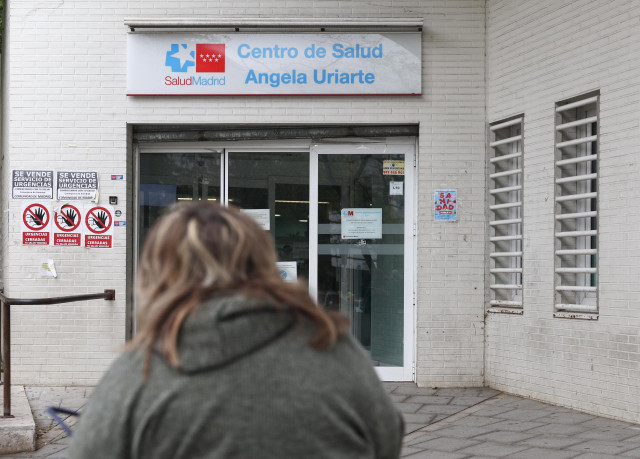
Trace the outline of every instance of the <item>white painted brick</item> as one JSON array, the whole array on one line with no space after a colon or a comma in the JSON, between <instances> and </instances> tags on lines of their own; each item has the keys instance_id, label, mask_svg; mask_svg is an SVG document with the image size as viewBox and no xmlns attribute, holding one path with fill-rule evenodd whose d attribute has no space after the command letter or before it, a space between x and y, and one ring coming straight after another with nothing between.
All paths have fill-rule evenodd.
<instances>
[{"instance_id":1,"label":"white painted brick","mask_svg":"<svg viewBox=\"0 0 640 459\"><path fill-rule=\"evenodd\" d=\"M490 315L487 320L486 380L492 387L588 411L638 422L640 417L639 379L628 369L636 369L640 356L636 347L640 318L636 308L639 292L640 245L629 242L638 238L636 228L640 220L638 201L639 189L633 181L640 171L638 160L640 95L640 45L638 39L640 4L634 1L618 0L606 3L595 0L558 1L488 0L487 5L487 121L494 121L518 113L524 113L525 189L524 316ZM552 318L553 303L553 134L555 102L596 89L601 93L600 129L599 307L599 321L582 321ZM545 349L545 354L537 355L536 349Z\"/></svg>"},{"instance_id":2,"label":"white painted brick","mask_svg":"<svg viewBox=\"0 0 640 459\"><path fill-rule=\"evenodd\" d=\"M393 123L419 123L418 279L417 378L420 385L479 385L483 384L484 214L485 76L485 1L407 0L403 2L251 0L239 3L228 0L159 0L142 2L81 0L50 3L37 0L22 0L9 3L8 92L3 99L8 111L3 178L5 197L9 190L9 168L69 167L99 170L102 195L118 194L121 208L126 207L127 183L110 183L108 174L126 172L127 148L126 123ZM208 17L245 17L250 10L255 17L422 17L426 23L423 35L423 96L380 98L218 98L213 104L211 98L126 98L126 38L125 17L165 16L200 17L205 10ZM12 320L14 339L14 383L71 384L95 383L123 343L125 322L125 232L116 230L114 251L107 252L26 247L20 246L19 203L5 199L2 241L3 278L7 292L16 297L94 292L115 287L118 299L114 303L92 302L15 311ZM434 223L431 196L435 188L458 188L461 213L458 223ZM59 279L44 280L37 277L38 261L51 256L59 266ZM447 325L435 325L433 321L444 319ZM44 342L32 334L44 332Z\"/></svg>"}]
</instances>

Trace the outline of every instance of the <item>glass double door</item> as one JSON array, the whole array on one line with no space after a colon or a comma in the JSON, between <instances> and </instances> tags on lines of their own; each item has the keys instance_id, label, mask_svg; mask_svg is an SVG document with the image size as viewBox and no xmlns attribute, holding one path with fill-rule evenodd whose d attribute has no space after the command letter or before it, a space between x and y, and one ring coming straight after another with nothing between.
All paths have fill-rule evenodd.
<instances>
[{"instance_id":1,"label":"glass double door","mask_svg":"<svg viewBox=\"0 0 640 459\"><path fill-rule=\"evenodd\" d=\"M149 228L166 207L178 201L207 200L235 206L252 216L273 238L278 255L281 274L286 281L301 280L309 284L310 291L321 306L342 312L350 319L351 333L361 343L384 380L413 380L413 322L414 318L413 269L413 145L320 145L298 150L250 149L223 149L207 152L144 152L140 154L139 220L138 235L140 246Z\"/></svg>"}]
</instances>

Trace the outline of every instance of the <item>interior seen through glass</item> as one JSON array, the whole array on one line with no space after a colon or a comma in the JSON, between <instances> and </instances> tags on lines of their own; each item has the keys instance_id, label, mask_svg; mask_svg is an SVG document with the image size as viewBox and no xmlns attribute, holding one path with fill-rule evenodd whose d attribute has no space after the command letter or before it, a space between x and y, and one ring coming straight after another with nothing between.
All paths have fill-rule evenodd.
<instances>
[{"instance_id":1,"label":"interior seen through glass","mask_svg":"<svg viewBox=\"0 0 640 459\"><path fill-rule=\"evenodd\" d=\"M318 171L310 171L309 153L229 152L228 156L227 187L228 203L250 214L273 238L278 255L281 272L286 281L300 279L317 285L318 303L326 308L340 311L349 317L353 335L369 353L374 364L381 366L403 366L404 306L404 155L376 154L320 154L318 160ZM222 197L222 153L198 154L159 153L140 155L140 172L139 247L143 241L150 227L168 206L178 201L206 200L220 202ZM318 227L317 236L318 256L317 279L309 279L309 198L309 176L318 172Z\"/></svg>"}]
</instances>

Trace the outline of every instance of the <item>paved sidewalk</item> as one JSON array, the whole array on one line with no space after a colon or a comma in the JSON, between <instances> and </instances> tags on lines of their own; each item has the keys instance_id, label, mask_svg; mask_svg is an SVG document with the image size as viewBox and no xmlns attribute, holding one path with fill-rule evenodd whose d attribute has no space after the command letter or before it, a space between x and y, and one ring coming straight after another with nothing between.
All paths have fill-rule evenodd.
<instances>
[{"instance_id":1,"label":"paved sidewalk","mask_svg":"<svg viewBox=\"0 0 640 459\"><path fill-rule=\"evenodd\" d=\"M402 456L411 459L430 458L438 459L457 458L494 458L498 457L543 459L572 458L582 459L619 457L640 458L640 425L607 419L544 403L505 394L486 388L418 388L412 383L385 383L385 387L405 418L407 428ZM69 440L62 429L49 418L45 411L49 405L82 410L93 387L49 387L27 386L26 391L36 423L38 435L36 452L0 456L1 459L36 458L64 459ZM69 422L76 422L74 417Z\"/></svg>"}]
</instances>

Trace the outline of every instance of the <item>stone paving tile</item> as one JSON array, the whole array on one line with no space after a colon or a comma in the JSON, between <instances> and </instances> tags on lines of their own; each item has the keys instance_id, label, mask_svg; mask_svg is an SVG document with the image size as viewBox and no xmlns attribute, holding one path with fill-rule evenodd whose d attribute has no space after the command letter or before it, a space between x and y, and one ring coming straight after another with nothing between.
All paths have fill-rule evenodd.
<instances>
[{"instance_id":1,"label":"stone paving tile","mask_svg":"<svg viewBox=\"0 0 640 459\"><path fill-rule=\"evenodd\" d=\"M620 455L626 457L640 458L640 447L633 449L625 452Z\"/></svg>"},{"instance_id":2,"label":"stone paving tile","mask_svg":"<svg viewBox=\"0 0 640 459\"><path fill-rule=\"evenodd\" d=\"M583 430L575 435L583 439L612 441L620 441L632 438L637 436L637 432L632 431L627 428L606 427L608 428L598 429Z\"/></svg>"},{"instance_id":3,"label":"stone paving tile","mask_svg":"<svg viewBox=\"0 0 640 459\"><path fill-rule=\"evenodd\" d=\"M510 395L508 395L500 400L499 404L504 405L511 406L518 409L541 409L546 410L553 411L557 408L552 405L530 399L526 399Z\"/></svg>"},{"instance_id":4,"label":"stone paving tile","mask_svg":"<svg viewBox=\"0 0 640 459\"><path fill-rule=\"evenodd\" d=\"M423 426L431 423L437 415L431 414L414 414L410 413L408 414L403 414L404 419L406 423L411 424L417 424Z\"/></svg>"},{"instance_id":5,"label":"stone paving tile","mask_svg":"<svg viewBox=\"0 0 640 459\"><path fill-rule=\"evenodd\" d=\"M455 422L456 425L461 426L465 426L480 427L491 424L494 424L502 420L490 417L467 416Z\"/></svg>"},{"instance_id":6,"label":"stone paving tile","mask_svg":"<svg viewBox=\"0 0 640 459\"><path fill-rule=\"evenodd\" d=\"M566 409L562 409L547 415L544 419L545 422L564 424L578 424L590 420L594 419L594 416L589 414L577 412Z\"/></svg>"},{"instance_id":7,"label":"stone paving tile","mask_svg":"<svg viewBox=\"0 0 640 459\"><path fill-rule=\"evenodd\" d=\"M624 442L638 443L640 447L640 435L638 435L622 440ZM636 431L636 429L634 428L630 428L630 430Z\"/></svg>"},{"instance_id":8,"label":"stone paving tile","mask_svg":"<svg viewBox=\"0 0 640 459\"><path fill-rule=\"evenodd\" d=\"M514 407L499 405L496 406L492 405L490 406L484 407L479 411L471 414L472 416L491 417L504 418L503 414L514 411Z\"/></svg>"},{"instance_id":9,"label":"stone paving tile","mask_svg":"<svg viewBox=\"0 0 640 459\"><path fill-rule=\"evenodd\" d=\"M600 440L588 440L568 447L568 449L585 453L592 453L616 455L630 450L635 448L632 444L625 444L621 442L612 442Z\"/></svg>"},{"instance_id":10,"label":"stone paving tile","mask_svg":"<svg viewBox=\"0 0 640 459\"><path fill-rule=\"evenodd\" d=\"M494 396L500 393L500 392L493 389L481 387L477 387L473 388L437 388L438 394L444 395L448 395L460 397L467 396L484 396L487 398Z\"/></svg>"},{"instance_id":11,"label":"stone paving tile","mask_svg":"<svg viewBox=\"0 0 640 459\"><path fill-rule=\"evenodd\" d=\"M404 431L405 435L416 431L424 427L424 425L420 423L421 424L411 423L407 423L405 420L405 426Z\"/></svg>"},{"instance_id":12,"label":"stone paving tile","mask_svg":"<svg viewBox=\"0 0 640 459\"><path fill-rule=\"evenodd\" d=\"M412 445L413 447L428 450L451 452L455 452L459 450L481 443L477 441L451 437L443 436Z\"/></svg>"},{"instance_id":13,"label":"stone paving tile","mask_svg":"<svg viewBox=\"0 0 640 459\"><path fill-rule=\"evenodd\" d=\"M429 404L431 405L435 404L440 405L444 405L448 404L452 401L454 397L450 397L435 395L415 395L408 397L405 401L409 403Z\"/></svg>"},{"instance_id":14,"label":"stone paving tile","mask_svg":"<svg viewBox=\"0 0 640 459\"><path fill-rule=\"evenodd\" d=\"M535 447L546 448L565 448L582 442L583 440L574 436L541 435L543 436L536 436L519 442L519 443Z\"/></svg>"},{"instance_id":15,"label":"stone paving tile","mask_svg":"<svg viewBox=\"0 0 640 459\"><path fill-rule=\"evenodd\" d=\"M535 421L537 422L544 423L544 425L529 430L528 433L535 434L547 434L570 435L574 435L585 430L579 425L574 425L558 423L545 423L545 418L540 418Z\"/></svg>"},{"instance_id":16,"label":"stone paving tile","mask_svg":"<svg viewBox=\"0 0 640 459\"><path fill-rule=\"evenodd\" d=\"M418 453L407 456L406 457L410 459L465 459L469 457L469 455L465 454L452 453L448 452L427 451L423 451ZM476 458L474 455L474 459L479 459L481 458Z\"/></svg>"},{"instance_id":17,"label":"stone paving tile","mask_svg":"<svg viewBox=\"0 0 640 459\"><path fill-rule=\"evenodd\" d=\"M491 441L503 443L516 443L521 442L535 436L529 432L521 432L499 431L492 432L474 437L474 440L485 441Z\"/></svg>"},{"instance_id":18,"label":"stone paving tile","mask_svg":"<svg viewBox=\"0 0 640 459\"><path fill-rule=\"evenodd\" d=\"M606 459L617 458L621 456L596 453L586 453L575 457L574 459Z\"/></svg>"},{"instance_id":19,"label":"stone paving tile","mask_svg":"<svg viewBox=\"0 0 640 459\"><path fill-rule=\"evenodd\" d=\"M491 424L494 430L502 430L520 432L528 431L537 427L541 427L543 424L533 421L503 420L497 423Z\"/></svg>"},{"instance_id":20,"label":"stone paving tile","mask_svg":"<svg viewBox=\"0 0 640 459\"><path fill-rule=\"evenodd\" d=\"M389 395L392 401L397 402L401 402L405 400L405 399L409 396L405 395L392 394L394 393L390 394Z\"/></svg>"},{"instance_id":21,"label":"stone paving tile","mask_svg":"<svg viewBox=\"0 0 640 459\"><path fill-rule=\"evenodd\" d=\"M585 430L589 428L599 429L612 428L620 428L639 427L635 425L627 422L606 418L592 416L592 419L589 420L582 423L581 424Z\"/></svg>"},{"instance_id":22,"label":"stone paving tile","mask_svg":"<svg viewBox=\"0 0 640 459\"><path fill-rule=\"evenodd\" d=\"M409 403L395 402L394 404L397 409L403 413L414 413L420 408L424 405L416 403Z\"/></svg>"},{"instance_id":23,"label":"stone paving tile","mask_svg":"<svg viewBox=\"0 0 640 459\"><path fill-rule=\"evenodd\" d=\"M486 400L491 397L477 396L463 396L459 397L454 397L450 403L454 405L459 405L472 406L482 402Z\"/></svg>"},{"instance_id":24,"label":"stone paving tile","mask_svg":"<svg viewBox=\"0 0 640 459\"><path fill-rule=\"evenodd\" d=\"M449 415L457 413L463 410L465 408L457 405L427 405L422 406L416 413L423 414L436 414Z\"/></svg>"},{"instance_id":25,"label":"stone paving tile","mask_svg":"<svg viewBox=\"0 0 640 459\"><path fill-rule=\"evenodd\" d=\"M383 382L382 384L384 388L387 392L393 392L396 388L400 386L400 384L399 383L389 382Z\"/></svg>"},{"instance_id":26,"label":"stone paving tile","mask_svg":"<svg viewBox=\"0 0 640 459\"><path fill-rule=\"evenodd\" d=\"M463 454L478 455L485 455L491 457L505 457L510 456L520 451L528 449L528 447L520 445L510 445L493 442L482 442L475 445L456 452Z\"/></svg>"},{"instance_id":27,"label":"stone paving tile","mask_svg":"<svg viewBox=\"0 0 640 459\"><path fill-rule=\"evenodd\" d=\"M451 425L445 426L444 425L442 429L434 431L440 435L445 435L458 438L471 438L491 432L495 431L494 425L478 427L460 426L453 424Z\"/></svg>"},{"instance_id":28,"label":"stone paving tile","mask_svg":"<svg viewBox=\"0 0 640 459\"><path fill-rule=\"evenodd\" d=\"M405 436L403 443L407 446L412 446L415 444L417 444L433 438L439 437L430 432L425 432L419 431Z\"/></svg>"},{"instance_id":29,"label":"stone paving tile","mask_svg":"<svg viewBox=\"0 0 640 459\"><path fill-rule=\"evenodd\" d=\"M542 448L533 448L525 450L510 455L509 458L520 459L567 459L576 457L576 452L572 451L558 450Z\"/></svg>"},{"instance_id":30,"label":"stone paving tile","mask_svg":"<svg viewBox=\"0 0 640 459\"><path fill-rule=\"evenodd\" d=\"M394 390L393 390L392 394L403 395L428 395L435 394L438 389L420 388L414 385L401 385Z\"/></svg>"},{"instance_id":31,"label":"stone paving tile","mask_svg":"<svg viewBox=\"0 0 640 459\"><path fill-rule=\"evenodd\" d=\"M544 417L548 417L548 412L544 410L532 409L518 409L503 413L500 417L504 419L516 420L521 421L534 421Z\"/></svg>"}]
</instances>

